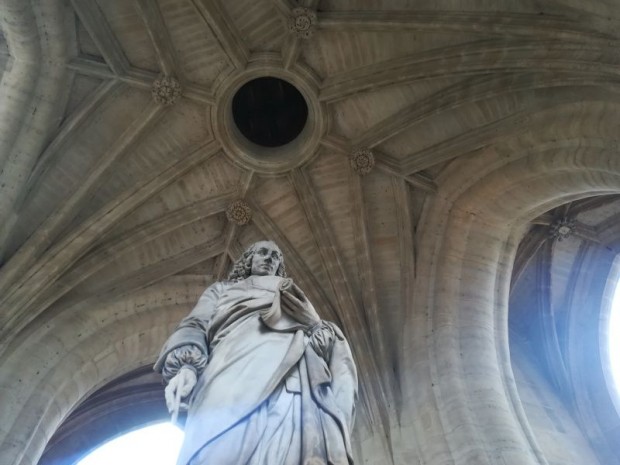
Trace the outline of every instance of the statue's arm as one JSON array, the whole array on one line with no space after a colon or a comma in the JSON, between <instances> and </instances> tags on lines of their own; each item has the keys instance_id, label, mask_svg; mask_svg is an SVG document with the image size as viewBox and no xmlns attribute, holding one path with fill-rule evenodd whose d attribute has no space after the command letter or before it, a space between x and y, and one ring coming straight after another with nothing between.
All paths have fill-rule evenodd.
<instances>
[{"instance_id":1,"label":"statue's arm","mask_svg":"<svg viewBox=\"0 0 620 465\"><path fill-rule=\"evenodd\" d=\"M164 379L167 383L178 373L181 368L185 367L193 371L197 377L203 372L208 362L208 358L204 352L195 345L190 344L188 345L183 345L169 352L165 358L161 373Z\"/></svg>"},{"instance_id":2,"label":"statue's arm","mask_svg":"<svg viewBox=\"0 0 620 465\"><path fill-rule=\"evenodd\" d=\"M332 390L337 404L344 415L350 431L352 430L355 416L355 404L357 399L358 381L356 366L348 343L340 329L331 322L336 337L332 349L329 366L332 377Z\"/></svg>"},{"instance_id":3,"label":"statue's arm","mask_svg":"<svg viewBox=\"0 0 620 465\"><path fill-rule=\"evenodd\" d=\"M161 372L167 382L176 375L181 368L186 367L193 370L198 376L204 369L208 359L208 349L207 332L210 321L214 314L218 297L222 289L222 283L215 283L207 288L190 314L182 320L173 333L165 343L154 366L155 371Z\"/></svg>"}]
</instances>

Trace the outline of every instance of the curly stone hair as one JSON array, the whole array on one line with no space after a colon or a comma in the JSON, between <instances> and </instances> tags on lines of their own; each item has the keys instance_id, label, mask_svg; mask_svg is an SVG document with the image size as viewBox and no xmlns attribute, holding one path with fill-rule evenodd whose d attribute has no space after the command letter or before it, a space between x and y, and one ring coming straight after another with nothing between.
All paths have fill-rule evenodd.
<instances>
[{"instance_id":1,"label":"curly stone hair","mask_svg":"<svg viewBox=\"0 0 620 465\"><path fill-rule=\"evenodd\" d=\"M236 260L228 277L229 280L234 281L240 281L247 278L251 275L252 260L254 255L256 252L256 243L254 243L242 254L240 258ZM281 254L281 260L278 268L276 271L276 276L283 277L287 277L284 262L283 254ZM272 241L266 241L273 243L279 250L279 247Z\"/></svg>"}]
</instances>

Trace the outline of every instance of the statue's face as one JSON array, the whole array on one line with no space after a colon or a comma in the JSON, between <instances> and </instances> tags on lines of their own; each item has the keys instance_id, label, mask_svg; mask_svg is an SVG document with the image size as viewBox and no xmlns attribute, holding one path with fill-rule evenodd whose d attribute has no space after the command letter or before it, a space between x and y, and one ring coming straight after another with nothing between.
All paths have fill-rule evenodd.
<instances>
[{"instance_id":1,"label":"statue's face","mask_svg":"<svg viewBox=\"0 0 620 465\"><path fill-rule=\"evenodd\" d=\"M252 260L251 271L252 275L266 276L267 275L275 275L278 268L282 261L282 253L275 243L267 241L263 241L255 244L254 250L255 250Z\"/></svg>"}]
</instances>

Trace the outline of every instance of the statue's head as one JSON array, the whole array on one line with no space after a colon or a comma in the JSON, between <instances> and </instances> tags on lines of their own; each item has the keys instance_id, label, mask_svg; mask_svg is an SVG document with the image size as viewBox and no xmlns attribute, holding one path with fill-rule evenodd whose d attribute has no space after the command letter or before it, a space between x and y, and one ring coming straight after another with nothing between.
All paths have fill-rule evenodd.
<instances>
[{"instance_id":1,"label":"statue's head","mask_svg":"<svg viewBox=\"0 0 620 465\"><path fill-rule=\"evenodd\" d=\"M274 275L282 277L286 277L283 254L278 246L272 241L260 241L251 245L234 264L231 272L229 275L229 280L238 281L247 278L252 275Z\"/></svg>"}]
</instances>

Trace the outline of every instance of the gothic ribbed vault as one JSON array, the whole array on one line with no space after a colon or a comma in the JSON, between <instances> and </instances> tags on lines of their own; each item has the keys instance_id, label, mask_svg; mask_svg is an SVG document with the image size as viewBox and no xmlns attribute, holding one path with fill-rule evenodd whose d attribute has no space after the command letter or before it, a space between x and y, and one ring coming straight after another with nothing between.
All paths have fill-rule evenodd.
<instances>
[{"instance_id":1,"label":"gothic ribbed vault","mask_svg":"<svg viewBox=\"0 0 620 465\"><path fill-rule=\"evenodd\" d=\"M74 409L76 418L111 391L105 390L152 363L163 341L208 284L225 276L233 258L253 241L269 237L281 245L290 274L306 291L324 317L340 323L351 342L362 378L355 444L360 463L485 464L619 463L620 424L605 383L602 359L582 355L605 338L596 322L608 300L607 283L618 275L614 262L620 240L620 159L618 155L620 108L620 6L608 1L534 1L304 0L301 6L287 0L5 0L0 3L0 287L0 462L23 465L37 463L55 432ZM244 138L234 126L230 104L236 91L247 81L266 76L285 80L297 88L308 105L308 121L298 138L280 147L262 148ZM552 235L564 218L571 236L560 242ZM550 409L559 419L560 429L547 425L539 416ZM152 394L152 377L146 377L145 397Z\"/></svg>"}]
</instances>

